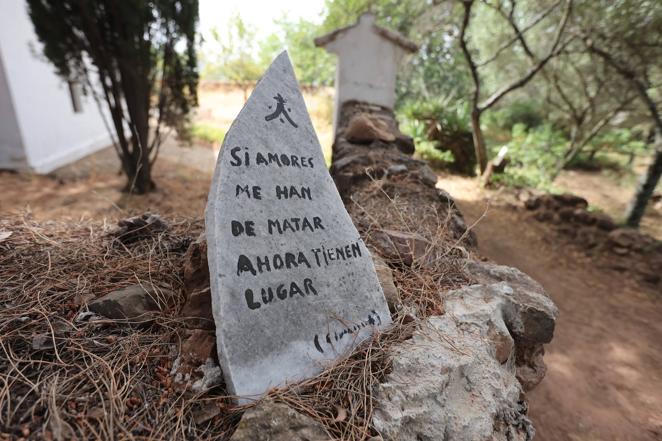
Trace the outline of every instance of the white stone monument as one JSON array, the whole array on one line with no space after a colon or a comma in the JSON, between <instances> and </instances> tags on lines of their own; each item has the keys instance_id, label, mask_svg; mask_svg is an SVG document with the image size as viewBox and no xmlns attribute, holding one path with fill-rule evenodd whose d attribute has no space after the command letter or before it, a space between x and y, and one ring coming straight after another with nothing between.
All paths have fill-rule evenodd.
<instances>
[{"instance_id":1,"label":"white stone monument","mask_svg":"<svg viewBox=\"0 0 662 441\"><path fill-rule=\"evenodd\" d=\"M258 84L226 135L219 155L206 209L206 229L213 309L219 358L229 392L240 397L240 403L259 397L270 388L316 375L327 365L391 322L391 317L370 256L343 204L327 168L287 53L283 52L275 60Z\"/></svg>"},{"instance_id":2,"label":"white stone monument","mask_svg":"<svg viewBox=\"0 0 662 441\"><path fill-rule=\"evenodd\" d=\"M335 127L342 104L347 101L356 100L393 108L395 101L396 76L399 63L406 54L418 51L418 46L400 34L376 25L374 14L364 13L354 25L338 29L328 34L315 39L315 45L337 55L338 60L335 84L336 89L334 123Z\"/></svg>"}]
</instances>

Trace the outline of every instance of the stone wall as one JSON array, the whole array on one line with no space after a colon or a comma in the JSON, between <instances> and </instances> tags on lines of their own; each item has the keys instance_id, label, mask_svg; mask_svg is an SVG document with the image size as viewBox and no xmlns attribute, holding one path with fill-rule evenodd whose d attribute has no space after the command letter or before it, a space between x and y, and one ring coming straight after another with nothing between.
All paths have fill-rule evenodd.
<instances>
[{"instance_id":1,"label":"stone wall","mask_svg":"<svg viewBox=\"0 0 662 441\"><path fill-rule=\"evenodd\" d=\"M527 416L526 392L536 386L544 376L543 345L552 340L557 310L540 285L518 270L482 261L475 251L476 241L450 195L438 187L436 174L423 162L412 158L413 141L399 132L394 115L389 109L353 102L343 106L333 149L332 174L347 208L377 259L385 261L395 275L396 287L403 299L398 314L412 314L419 323L413 337L397 345L392 352L392 370L376 392L377 409L373 417L373 425L385 440L440 440L531 439L535 431ZM411 294L407 298L402 294L417 271L439 271L439 267L446 270L433 286L424 286L442 301L443 307L438 313L420 307ZM411 271L402 273L406 265Z\"/></svg>"}]
</instances>

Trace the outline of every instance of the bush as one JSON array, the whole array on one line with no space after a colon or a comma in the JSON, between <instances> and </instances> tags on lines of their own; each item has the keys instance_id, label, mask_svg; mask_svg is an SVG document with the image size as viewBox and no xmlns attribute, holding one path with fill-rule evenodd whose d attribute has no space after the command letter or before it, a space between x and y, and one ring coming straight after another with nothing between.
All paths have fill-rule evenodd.
<instances>
[{"instance_id":1,"label":"bush","mask_svg":"<svg viewBox=\"0 0 662 441\"><path fill-rule=\"evenodd\" d=\"M552 184L551 176L559 160L567 148L567 141L562 132L556 129L550 124L545 124L529 131L524 124L518 123L512 128L512 140L506 144L508 148L508 155L511 160L504 173L495 175L492 178L494 182L500 182L506 185L521 187L536 187L548 189Z\"/></svg>"},{"instance_id":2,"label":"bush","mask_svg":"<svg viewBox=\"0 0 662 441\"><path fill-rule=\"evenodd\" d=\"M527 100L517 100L506 106L486 114L486 124L489 126L494 126L502 130L512 131L515 125L520 124L527 129L537 128L543 124L543 119L538 102Z\"/></svg>"},{"instance_id":3,"label":"bush","mask_svg":"<svg viewBox=\"0 0 662 441\"><path fill-rule=\"evenodd\" d=\"M434 162L436 167L445 167L462 174L471 175L475 174L476 161L470 125L470 114L469 107L463 102L450 103L441 100L420 101L409 102L402 106L400 119L403 123L403 129L415 139L417 147L423 157ZM432 149L436 149L439 153L434 153Z\"/></svg>"},{"instance_id":4,"label":"bush","mask_svg":"<svg viewBox=\"0 0 662 441\"><path fill-rule=\"evenodd\" d=\"M221 129L216 126L206 123L195 123L191 129L191 137L194 139L209 143L222 143L225 135L225 131Z\"/></svg>"}]
</instances>

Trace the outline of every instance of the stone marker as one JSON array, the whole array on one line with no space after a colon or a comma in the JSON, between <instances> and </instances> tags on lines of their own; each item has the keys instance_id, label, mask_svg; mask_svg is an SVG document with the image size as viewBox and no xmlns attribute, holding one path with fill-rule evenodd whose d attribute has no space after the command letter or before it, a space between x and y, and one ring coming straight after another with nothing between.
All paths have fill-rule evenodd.
<instances>
[{"instance_id":1,"label":"stone marker","mask_svg":"<svg viewBox=\"0 0 662 441\"><path fill-rule=\"evenodd\" d=\"M219 357L229 392L240 397L240 403L257 398L269 389L316 375L326 366L392 320L377 278L371 257L346 211L326 166L319 142L313 128L287 53L283 52L273 62L227 133L217 163L206 211L206 228L213 308Z\"/></svg>"}]
</instances>

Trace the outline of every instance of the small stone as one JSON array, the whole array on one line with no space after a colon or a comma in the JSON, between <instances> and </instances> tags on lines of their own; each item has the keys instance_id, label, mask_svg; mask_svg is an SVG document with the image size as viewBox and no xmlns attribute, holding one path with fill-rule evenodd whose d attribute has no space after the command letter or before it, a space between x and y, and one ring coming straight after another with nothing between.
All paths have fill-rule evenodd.
<instances>
[{"instance_id":1,"label":"small stone","mask_svg":"<svg viewBox=\"0 0 662 441\"><path fill-rule=\"evenodd\" d=\"M196 366L206 362L207 359L216 357L216 339L214 333L209 331L199 329L195 329L190 331L186 332L181 348L181 356L184 361Z\"/></svg>"},{"instance_id":2,"label":"small stone","mask_svg":"<svg viewBox=\"0 0 662 441\"><path fill-rule=\"evenodd\" d=\"M393 133L392 134L387 125L380 119L365 113L358 113L352 117L344 133L344 137L349 141L353 143L370 143L376 140L387 142L392 142L396 139Z\"/></svg>"},{"instance_id":3,"label":"small stone","mask_svg":"<svg viewBox=\"0 0 662 441\"><path fill-rule=\"evenodd\" d=\"M593 225L596 223L597 219L592 213L588 212L584 209L580 208L575 208L573 212L572 216L575 221L584 225Z\"/></svg>"},{"instance_id":4,"label":"small stone","mask_svg":"<svg viewBox=\"0 0 662 441\"><path fill-rule=\"evenodd\" d=\"M119 229L112 234L121 242L126 245L151 237L168 230L170 225L157 214L146 213L142 215L121 220L118 223Z\"/></svg>"},{"instance_id":5,"label":"small stone","mask_svg":"<svg viewBox=\"0 0 662 441\"><path fill-rule=\"evenodd\" d=\"M415 144L413 138L409 136L398 133L396 136L395 143L399 150L403 153L409 155L413 154L415 151Z\"/></svg>"},{"instance_id":6,"label":"small stone","mask_svg":"<svg viewBox=\"0 0 662 441\"><path fill-rule=\"evenodd\" d=\"M372 243L377 249L382 256L388 260L400 261L409 267L415 262L421 262L425 258L427 250L432 244L419 234L392 230L388 229L376 230L371 235Z\"/></svg>"},{"instance_id":7,"label":"small stone","mask_svg":"<svg viewBox=\"0 0 662 441\"><path fill-rule=\"evenodd\" d=\"M456 208L456 205L454 200L452 196L446 191L442 189L438 188L435 190L437 191L437 195L441 203L445 205L450 208Z\"/></svg>"},{"instance_id":8,"label":"small stone","mask_svg":"<svg viewBox=\"0 0 662 441\"><path fill-rule=\"evenodd\" d=\"M571 207L561 207L557 212L559 216L559 217L562 221L567 222L573 219L575 209Z\"/></svg>"},{"instance_id":9,"label":"small stone","mask_svg":"<svg viewBox=\"0 0 662 441\"><path fill-rule=\"evenodd\" d=\"M613 249L612 250L615 254L623 256L623 255L627 255L629 253L629 249L624 247L619 246L615 246L611 248Z\"/></svg>"},{"instance_id":10,"label":"small stone","mask_svg":"<svg viewBox=\"0 0 662 441\"><path fill-rule=\"evenodd\" d=\"M87 305L89 310L110 319L119 320L128 320L145 319L151 313L158 312L165 308L172 300L175 294L171 291L166 289L156 289L155 287L144 285L132 285L125 288L111 292L103 296L92 301Z\"/></svg>"},{"instance_id":11,"label":"small stone","mask_svg":"<svg viewBox=\"0 0 662 441\"><path fill-rule=\"evenodd\" d=\"M430 187L434 188L438 180L437 174L427 165L423 165L417 171L419 179L422 183Z\"/></svg>"},{"instance_id":12,"label":"small stone","mask_svg":"<svg viewBox=\"0 0 662 441\"><path fill-rule=\"evenodd\" d=\"M647 249L652 247L655 243L655 239L649 236L632 229L624 228L619 228L611 231L608 235L608 243L612 246L612 250L618 254L620 253L614 248L623 248L639 252L645 251Z\"/></svg>"},{"instance_id":13,"label":"small stone","mask_svg":"<svg viewBox=\"0 0 662 441\"><path fill-rule=\"evenodd\" d=\"M298 413L284 404L266 400L249 409L243 414L240 422L230 440L235 441L326 441L331 439L320 423L305 415Z\"/></svg>"},{"instance_id":14,"label":"small stone","mask_svg":"<svg viewBox=\"0 0 662 441\"><path fill-rule=\"evenodd\" d=\"M540 198L536 197L531 197L525 200L524 201L524 205L527 210L535 210L541 206L541 202Z\"/></svg>"},{"instance_id":15,"label":"small stone","mask_svg":"<svg viewBox=\"0 0 662 441\"><path fill-rule=\"evenodd\" d=\"M598 230L592 227L580 227L576 232L576 236L577 242L586 248L593 248L598 245L600 241L598 234Z\"/></svg>"},{"instance_id":16,"label":"small stone","mask_svg":"<svg viewBox=\"0 0 662 441\"><path fill-rule=\"evenodd\" d=\"M202 378L198 379L192 384L191 389L193 392L200 393L205 392L214 387L222 383L222 369L209 357L205 362L205 363L199 366L195 371L202 374Z\"/></svg>"},{"instance_id":17,"label":"small stone","mask_svg":"<svg viewBox=\"0 0 662 441\"><path fill-rule=\"evenodd\" d=\"M407 172L408 169L406 165L402 164L397 164L390 166L387 170L388 175L394 175L401 174Z\"/></svg>"},{"instance_id":18,"label":"small stone","mask_svg":"<svg viewBox=\"0 0 662 441\"><path fill-rule=\"evenodd\" d=\"M206 403L202 404L200 408L196 409L192 412L194 421L198 425L204 424L215 417L221 413L219 406L214 403Z\"/></svg>"},{"instance_id":19,"label":"small stone","mask_svg":"<svg viewBox=\"0 0 662 441\"><path fill-rule=\"evenodd\" d=\"M41 334L35 335L32 339L32 348L35 350L48 350L54 348L53 339L50 334Z\"/></svg>"},{"instance_id":20,"label":"small stone","mask_svg":"<svg viewBox=\"0 0 662 441\"><path fill-rule=\"evenodd\" d=\"M395 313L400 307L402 302L397 288L394 283L392 271L385 261L374 251L371 250L371 252L376 273L388 304L390 312Z\"/></svg>"},{"instance_id":21,"label":"small stone","mask_svg":"<svg viewBox=\"0 0 662 441\"><path fill-rule=\"evenodd\" d=\"M514 341L506 329L501 329L491 326L487 334L494 344L495 350L495 358L502 364L508 361L514 349Z\"/></svg>"},{"instance_id":22,"label":"small stone","mask_svg":"<svg viewBox=\"0 0 662 441\"><path fill-rule=\"evenodd\" d=\"M611 231L619 227L618 226L611 217L605 214L601 213L592 213L592 215L595 219L595 223L598 228L605 231Z\"/></svg>"},{"instance_id":23,"label":"small stone","mask_svg":"<svg viewBox=\"0 0 662 441\"><path fill-rule=\"evenodd\" d=\"M585 209L589 206L587 200L581 197L572 194L566 193L567 194L553 195L553 198L561 205L567 207L581 208Z\"/></svg>"},{"instance_id":24,"label":"small stone","mask_svg":"<svg viewBox=\"0 0 662 441\"><path fill-rule=\"evenodd\" d=\"M549 222L552 220L554 216L554 212L550 210L544 209L535 212L534 217L537 220L541 222Z\"/></svg>"},{"instance_id":25,"label":"small stone","mask_svg":"<svg viewBox=\"0 0 662 441\"><path fill-rule=\"evenodd\" d=\"M209 270L207 256L207 245L203 232L197 240L191 243L184 257L183 277L185 301L180 314L187 326L194 328L213 330L215 329L212 311L209 274Z\"/></svg>"}]
</instances>

